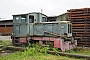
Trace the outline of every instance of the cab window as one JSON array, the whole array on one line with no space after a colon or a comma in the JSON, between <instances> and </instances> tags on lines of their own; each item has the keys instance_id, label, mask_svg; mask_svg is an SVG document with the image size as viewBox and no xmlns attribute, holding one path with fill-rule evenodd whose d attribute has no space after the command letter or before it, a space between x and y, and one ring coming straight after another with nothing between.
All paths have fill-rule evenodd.
<instances>
[{"instance_id":1,"label":"cab window","mask_svg":"<svg viewBox=\"0 0 90 60\"><path fill-rule=\"evenodd\" d=\"M42 22L47 22L46 18L44 17L42 17Z\"/></svg>"},{"instance_id":2,"label":"cab window","mask_svg":"<svg viewBox=\"0 0 90 60\"><path fill-rule=\"evenodd\" d=\"M20 21L19 16L16 16L15 19L14 23L17 22L15 23L19 23L19 19Z\"/></svg>"},{"instance_id":3,"label":"cab window","mask_svg":"<svg viewBox=\"0 0 90 60\"><path fill-rule=\"evenodd\" d=\"M29 23L34 23L34 16L31 16L30 14L29 19Z\"/></svg>"},{"instance_id":4,"label":"cab window","mask_svg":"<svg viewBox=\"0 0 90 60\"><path fill-rule=\"evenodd\" d=\"M21 18L21 23L25 23L26 21L26 15L22 15Z\"/></svg>"}]
</instances>

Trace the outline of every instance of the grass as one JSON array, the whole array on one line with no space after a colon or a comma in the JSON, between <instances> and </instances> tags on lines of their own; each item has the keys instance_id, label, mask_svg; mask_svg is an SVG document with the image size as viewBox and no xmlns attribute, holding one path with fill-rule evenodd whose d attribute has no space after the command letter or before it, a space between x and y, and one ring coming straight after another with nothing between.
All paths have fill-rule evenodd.
<instances>
[{"instance_id":1,"label":"grass","mask_svg":"<svg viewBox=\"0 0 90 60\"><path fill-rule=\"evenodd\" d=\"M32 44L28 45L29 46L25 48L28 49L22 52L17 51L11 54L7 55L0 55L0 60L86 60L84 59L80 59L68 57L67 56L53 55L49 54L45 51L49 50L58 51L61 51L55 48L52 48L52 49L48 47L44 47L40 46L37 44L33 44L31 45ZM7 40L3 41L0 41L0 44L5 45L3 46L11 45L11 41ZM77 53L72 50L70 50L66 52L73 53ZM79 52L79 48L77 51ZM80 52L82 53L81 50Z\"/></svg>"},{"instance_id":2,"label":"grass","mask_svg":"<svg viewBox=\"0 0 90 60\"><path fill-rule=\"evenodd\" d=\"M11 41L9 40L0 40L0 45L6 46L11 45L12 45Z\"/></svg>"},{"instance_id":3,"label":"grass","mask_svg":"<svg viewBox=\"0 0 90 60\"><path fill-rule=\"evenodd\" d=\"M23 52L19 52L19 51L13 53L6 56L2 56L1 54L0 59L1 60L82 60L84 59L71 58L66 56L54 55L48 54L46 51L51 48L47 47L44 47L40 46L37 44L34 45L33 43L32 45L30 45L27 47L26 48L28 49ZM51 50L57 51L59 50L54 48Z\"/></svg>"},{"instance_id":4,"label":"grass","mask_svg":"<svg viewBox=\"0 0 90 60\"><path fill-rule=\"evenodd\" d=\"M25 52L18 52L11 54L7 56L2 56L4 57L0 56L0 60L83 60L83 59L69 58L70 57L59 56L47 54L39 53L40 52L33 54L29 51Z\"/></svg>"},{"instance_id":5,"label":"grass","mask_svg":"<svg viewBox=\"0 0 90 60\"><path fill-rule=\"evenodd\" d=\"M12 54L5 56L0 56L0 60L84 60L82 59L71 58L62 56L57 55L59 56L53 55L51 55L44 52L46 51L44 50L40 52L38 52L36 48L31 48L27 50L26 50L23 52L15 52ZM41 53L42 52L43 52L45 53Z\"/></svg>"},{"instance_id":6,"label":"grass","mask_svg":"<svg viewBox=\"0 0 90 60\"><path fill-rule=\"evenodd\" d=\"M90 48L81 47L77 47L76 49L66 51L69 53L78 54L89 55L90 57Z\"/></svg>"}]
</instances>

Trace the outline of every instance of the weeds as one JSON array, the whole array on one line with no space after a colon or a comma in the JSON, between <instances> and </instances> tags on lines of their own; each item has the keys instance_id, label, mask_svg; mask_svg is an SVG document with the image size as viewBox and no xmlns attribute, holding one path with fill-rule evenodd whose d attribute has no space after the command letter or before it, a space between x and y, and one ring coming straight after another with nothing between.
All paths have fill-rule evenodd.
<instances>
[{"instance_id":1,"label":"weeds","mask_svg":"<svg viewBox=\"0 0 90 60\"><path fill-rule=\"evenodd\" d=\"M0 43L1 49L7 48L5 47L8 46L12 45L11 41L9 40L3 40L5 41L1 40L0 39Z\"/></svg>"},{"instance_id":2,"label":"weeds","mask_svg":"<svg viewBox=\"0 0 90 60\"><path fill-rule=\"evenodd\" d=\"M28 49L23 52L18 52L18 51L13 53L6 56L0 56L0 60L73 60L71 59L75 60L79 60L80 59L71 58L60 56L47 54L47 52L46 51L51 48L47 47L44 47L40 46L37 44L34 45L35 44L30 45L27 47L26 48Z\"/></svg>"},{"instance_id":3,"label":"weeds","mask_svg":"<svg viewBox=\"0 0 90 60\"><path fill-rule=\"evenodd\" d=\"M65 52L72 53L78 54L89 55L90 57L90 48L80 47L82 48L77 47L77 48L70 50L69 50Z\"/></svg>"},{"instance_id":4,"label":"weeds","mask_svg":"<svg viewBox=\"0 0 90 60\"><path fill-rule=\"evenodd\" d=\"M11 41L9 40L4 40L6 41L0 40L0 45L9 46L7 45L12 45Z\"/></svg>"},{"instance_id":5,"label":"weeds","mask_svg":"<svg viewBox=\"0 0 90 60\"><path fill-rule=\"evenodd\" d=\"M60 56L59 55L57 56L58 55L53 55L47 54L47 50L56 51L56 52L60 51L60 50L56 48L52 48L40 46L39 45L38 43L34 44L30 44L25 48L27 49L22 52L20 52L18 51L13 53L6 56L0 56L0 60L82 60L80 59L72 58ZM2 41L1 40L1 42L2 42Z\"/></svg>"}]
</instances>

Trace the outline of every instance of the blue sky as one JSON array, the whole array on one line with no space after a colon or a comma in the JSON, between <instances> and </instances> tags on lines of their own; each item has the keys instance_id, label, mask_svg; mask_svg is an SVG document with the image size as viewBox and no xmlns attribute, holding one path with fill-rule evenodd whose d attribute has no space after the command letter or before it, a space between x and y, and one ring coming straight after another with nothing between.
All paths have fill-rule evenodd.
<instances>
[{"instance_id":1,"label":"blue sky","mask_svg":"<svg viewBox=\"0 0 90 60\"><path fill-rule=\"evenodd\" d=\"M85 7L90 8L90 0L0 0L0 17L3 18L12 18L12 15L15 14L25 13L34 12L41 12L41 9L43 9L43 13L47 15L48 16L53 16L62 14L66 12L68 12L66 11L70 9L81 8L87 8Z\"/></svg>"}]
</instances>

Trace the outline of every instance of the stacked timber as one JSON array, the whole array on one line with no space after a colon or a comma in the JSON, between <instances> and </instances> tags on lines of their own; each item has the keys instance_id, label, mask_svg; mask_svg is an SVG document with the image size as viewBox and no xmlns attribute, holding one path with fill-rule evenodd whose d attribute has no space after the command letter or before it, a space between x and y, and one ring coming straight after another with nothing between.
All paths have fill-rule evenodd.
<instances>
[{"instance_id":1,"label":"stacked timber","mask_svg":"<svg viewBox=\"0 0 90 60\"><path fill-rule=\"evenodd\" d=\"M83 46L90 47L90 8L82 8L80 9L73 9L67 10L67 12L68 20L72 22L72 28L73 34L76 33L77 33L76 36L77 38L81 38L79 39L78 40L78 46Z\"/></svg>"}]
</instances>

